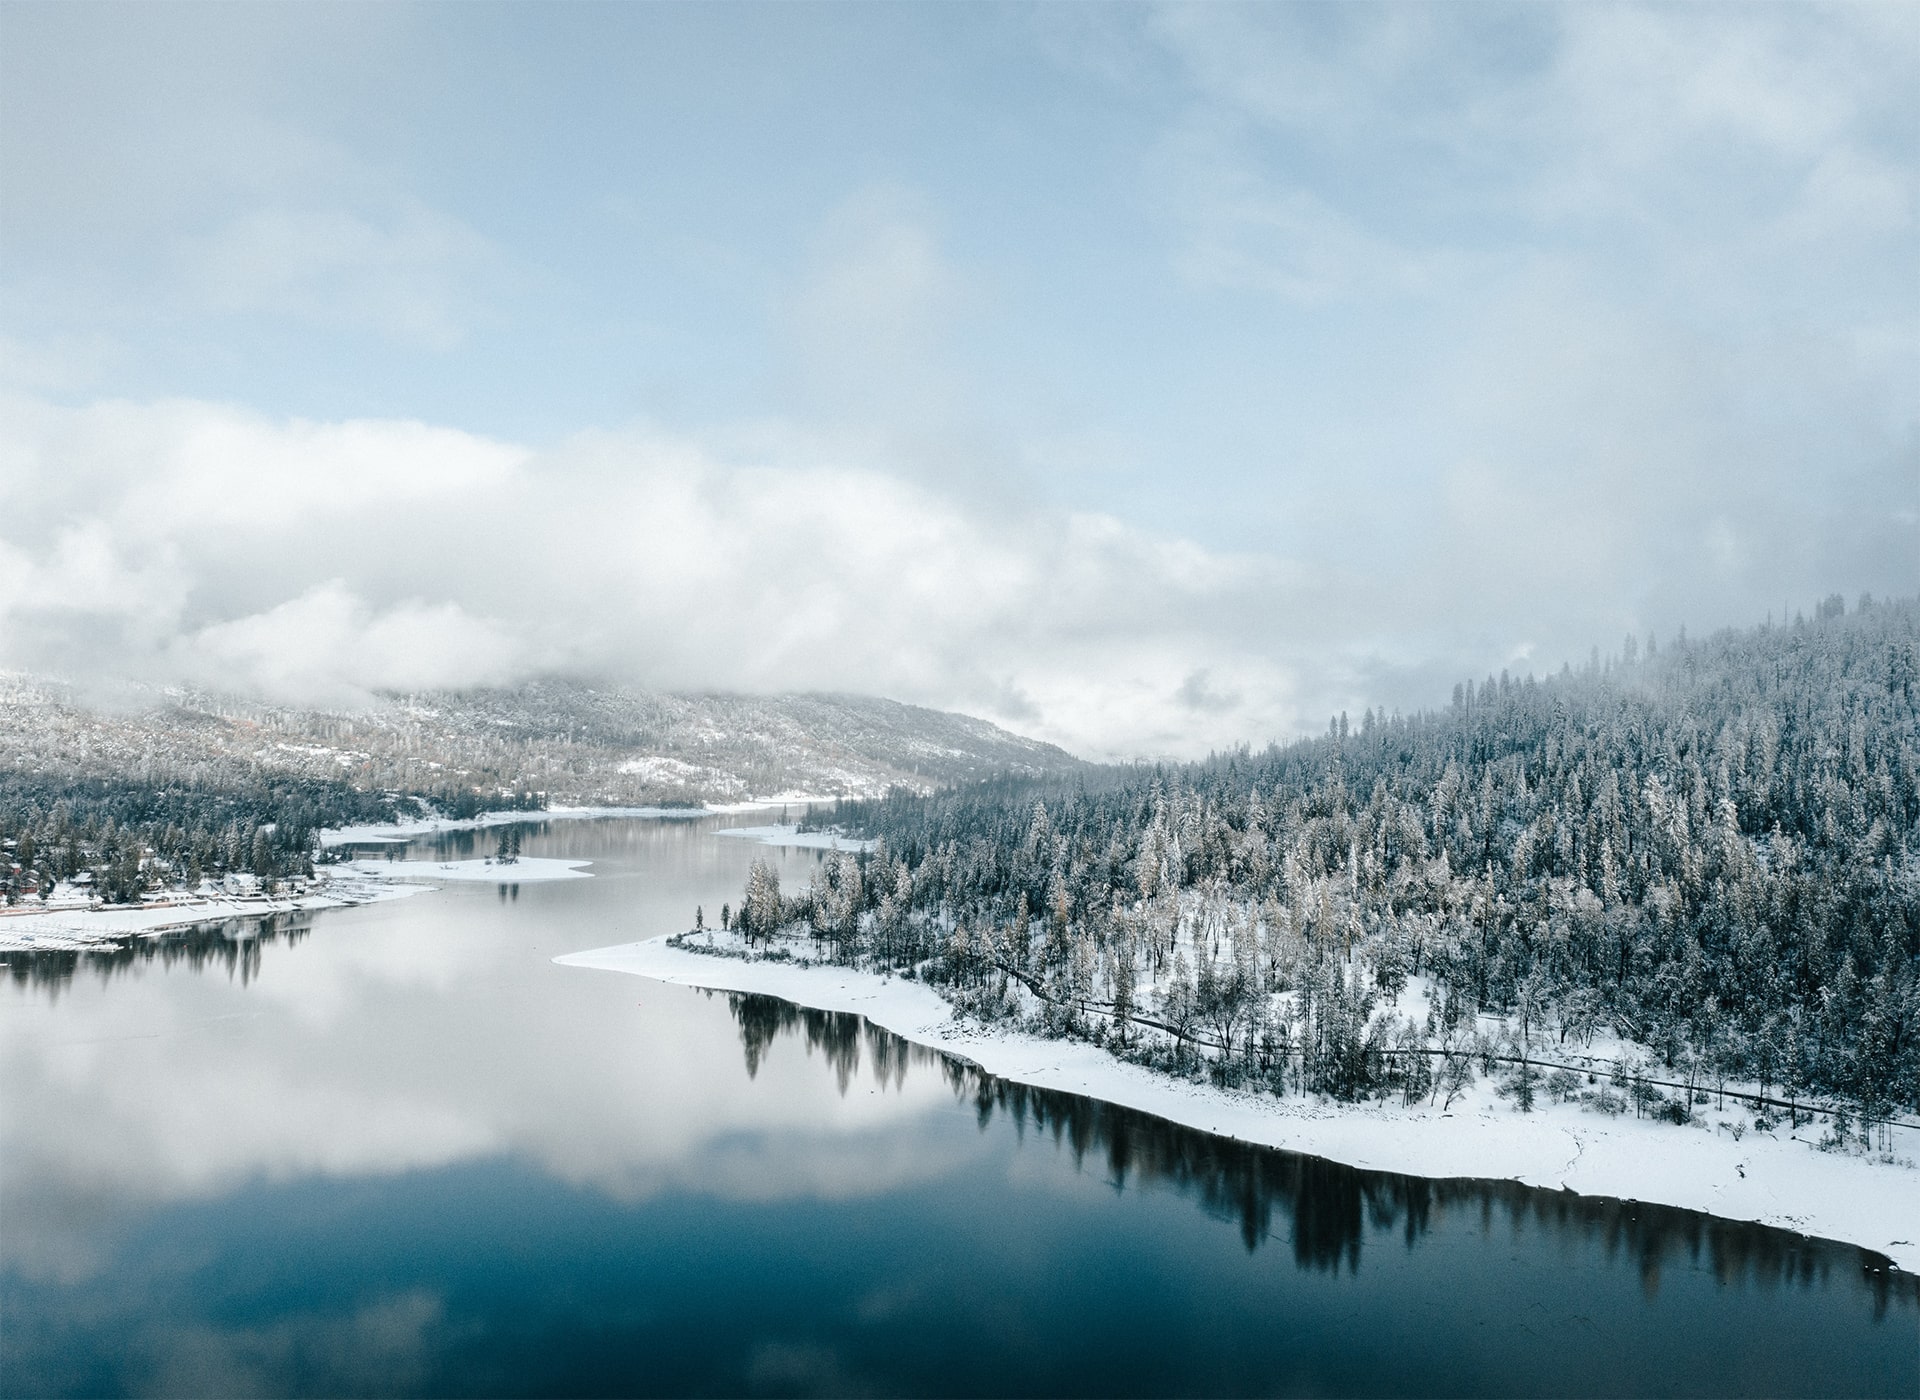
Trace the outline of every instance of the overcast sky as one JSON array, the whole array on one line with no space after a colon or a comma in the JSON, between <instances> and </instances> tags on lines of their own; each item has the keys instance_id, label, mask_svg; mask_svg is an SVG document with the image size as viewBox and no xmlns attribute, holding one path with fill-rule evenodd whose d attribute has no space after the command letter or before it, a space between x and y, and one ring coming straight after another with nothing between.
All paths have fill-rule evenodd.
<instances>
[{"instance_id":1,"label":"overcast sky","mask_svg":"<svg viewBox=\"0 0 1920 1400\"><path fill-rule=\"evenodd\" d=\"M503 682L549 669L668 687L858 689L973 712L1093 755L1182 754L1320 729L1334 709L1440 703L1462 675L1551 670L1637 634L1753 623L1826 594L1920 589L1920 6L1309 6L87 6L0 6L0 666L205 682L347 704L374 688Z\"/></svg>"}]
</instances>

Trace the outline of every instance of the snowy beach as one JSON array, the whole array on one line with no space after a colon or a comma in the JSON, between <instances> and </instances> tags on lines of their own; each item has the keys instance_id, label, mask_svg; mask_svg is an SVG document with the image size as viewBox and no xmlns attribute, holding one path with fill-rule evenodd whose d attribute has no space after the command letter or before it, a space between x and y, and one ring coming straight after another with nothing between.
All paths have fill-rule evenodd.
<instances>
[{"instance_id":1,"label":"snowy beach","mask_svg":"<svg viewBox=\"0 0 1920 1400\"><path fill-rule=\"evenodd\" d=\"M909 1041L973 1062L991 1074L1030 1085L1093 1097L1242 1141L1321 1157L1364 1168L1430 1177L1505 1178L1534 1186L1680 1207L1853 1243L1885 1254L1904 1270L1920 1271L1920 1179L1911 1129L1898 1132L1899 1164L1817 1149L1818 1126L1755 1132L1744 1113L1702 1109L1694 1124L1677 1125L1544 1102L1523 1115L1482 1081L1455 1099L1452 1108L1392 1103L1353 1104L1216 1089L1121 1062L1096 1045L968 1024L933 989L916 982L834 966L710 956L655 939L557 957L562 965L622 972L713 990L773 995L815 1009L856 1013Z\"/></svg>"}]
</instances>

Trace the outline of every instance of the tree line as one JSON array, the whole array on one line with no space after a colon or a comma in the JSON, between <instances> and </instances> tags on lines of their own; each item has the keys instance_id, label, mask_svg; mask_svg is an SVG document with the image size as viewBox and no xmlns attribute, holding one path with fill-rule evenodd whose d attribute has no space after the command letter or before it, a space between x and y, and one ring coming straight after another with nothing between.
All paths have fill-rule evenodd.
<instances>
[{"instance_id":1,"label":"tree line","mask_svg":"<svg viewBox=\"0 0 1920 1400\"><path fill-rule=\"evenodd\" d=\"M0 894L9 903L47 894L62 880L86 883L108 904L131 903L156 887L186 886L236 873L250 875L269 889L287 878L312 875L318 829L390 820L428 810L456 818L504 807L531 809L540 806L538 796L489 794L449 787L429 792L368 792L344 782L264 770L211 782L188 778L124 778L0 770Z\"/></svg>"}]
</instances>

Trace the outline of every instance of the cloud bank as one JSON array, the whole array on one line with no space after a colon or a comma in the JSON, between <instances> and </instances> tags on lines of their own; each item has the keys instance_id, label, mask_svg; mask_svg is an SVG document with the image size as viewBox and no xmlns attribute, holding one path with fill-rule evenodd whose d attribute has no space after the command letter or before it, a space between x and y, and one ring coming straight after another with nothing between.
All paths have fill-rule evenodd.
<instances>
[{"instance_id":1,"label":"cloud bank","mask_svg":"<svg viewBox=\"0 0 1920 1400\"><path fill-rule=\"evenodd\" d=\"M544 452L406 422L284 423L205 403L103 404L72 410L14 401L0 474L0 630L6 665L242 687L289 700L352 704L374 690L503 683L556 670L662 687L861 689L991 713L1093 749L1186 747L1180 685L1197 666L1247 667L1232 637L1203 623L1207 605L1273 591L1284 573L1269 559L1218 556L1089 515L1046 514L1000 522L879 470L837 463L810 444L771 442L726 453L647 431L585 434ZM1115 730L1116 685L1147 705ZM1269 700L1266 725L1284 724L1284 711Z\"/></svg>"},{"instance_id":2,"label":"cloud bank","mask_svg":"<svg viewBox=\"0 0 1920 1400\"><path fill-rule=\"evenodd\" d=\"M1460 469L1421 547L1373 556L1361 538L1350 566L1215 549L1097 515L1033 506L1019 512L938 491L819 441L769 429L716 444L642 429L584 434L543 450L407 421L288 422L201 401L109 402L69 409L19 397L7 403L0 480L0 663L18 668L189 681L307 702L353 705L375 691L495 684L558 671L663 688L854 689L973 712L1093 755L1187 754L1319 728L1334 708L1440 699L1447 678L1492 664L1553 665L1524 628L1552 628L1588 589L1620 598L1616 571L1637 560L1676 588L1721 575L1760 595L1826 571L1839 550L1873 545L1854 530L1862 502L1849 499L1827 519L1792 502L1699 500L1658 487L1654 462L1622 507L1577 473L1512 480L1493 466ZM1896 551L1915 531L1898 474L1855 484L1889 511L1884 549ZM1898 551L1881 562L1883 590L1912 566ZM1676 547L1673 516L1697 535L1698 548Z\"/></svg>"}]
</instances>

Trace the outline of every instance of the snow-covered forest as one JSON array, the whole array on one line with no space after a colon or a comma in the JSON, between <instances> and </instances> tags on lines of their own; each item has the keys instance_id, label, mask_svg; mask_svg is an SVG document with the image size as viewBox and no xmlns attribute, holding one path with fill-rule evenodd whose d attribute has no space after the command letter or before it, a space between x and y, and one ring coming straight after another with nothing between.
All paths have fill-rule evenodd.
<instances>
[{"instance_id":1,"label":"snow-covered forest","mask_svg":"<svg viewBox=\"0 0 1920 1400\"><path fill-rule=\"evenodd\" d=\"M0 770L0 898L10 905L28 896L49 894L58 883L78 879L109 904L132 903L157 887L198 885L201 880L240 872L269 887L285 877L311 874L317 828L383 820L419 810L430 796L362 791L342 781L242 770L203 779L161 779L151 775L114 778ZM469 794L442 791L430 797L442 806L477 805Z\"/></svg>"},{"instance_id":2,"label":"snow-covered forest","mask_svg":"<svg viewBox=\"0 0 1920 1400\"><path fill-rule=\"evenodd\" d=\"M874 851L823 856L810 889L782 893L771 865L758 864L720 942L761 955L822 957L929 981L968 1016L1100 1041L1130 1058L1281 1092L1440 1099L1478 1075L1496 1079L1521 1109L1547 1094L1600 1109L1687 1117L1702 1095L1742 1084L1759 1100L1821 1098L1867 1120L1920 1110L1920 600L1846 605L1834 596L1811 619L1659 645L1630 638L1620 653L1543 680L1505 676L1459 686L1447 708L1415 715L1338 716L1324 737L1186 766L1130 769L1066 786L1007 781L839 807L835 821L879 841Z\"/></svg>"},{"instance_id":3,"label":"snow-covered forest","mask_svg":"<svg viewBox=\"0 0 1920 1400\"><path fill-rule=\"evenodd\" d=\"M515 806L536 798L555 804L600 806L697 805L785 793L874 797L896 786L919 792L996 773L1063 774L1082 766L1064 751L972 718L868 696L663 694L549 678L510 688L370 695L358 707L312 709L270 704L252 697L130 685L100 694L49 678L0 673L0 769L49 778L81 777L162 785L243 786L266 774L346 782L363 791L431 793L438 809L454 815L457 803Z\"/></svg>"}]
</instances>

